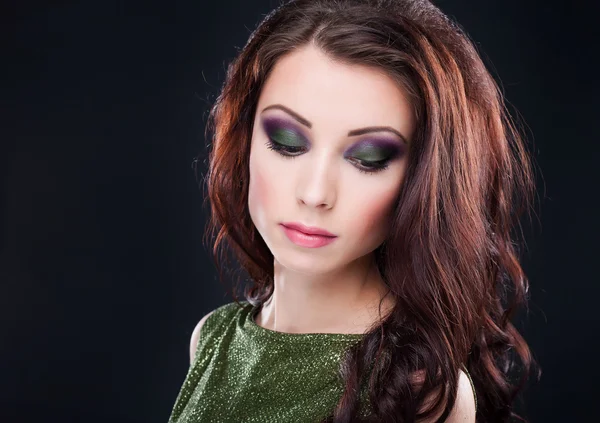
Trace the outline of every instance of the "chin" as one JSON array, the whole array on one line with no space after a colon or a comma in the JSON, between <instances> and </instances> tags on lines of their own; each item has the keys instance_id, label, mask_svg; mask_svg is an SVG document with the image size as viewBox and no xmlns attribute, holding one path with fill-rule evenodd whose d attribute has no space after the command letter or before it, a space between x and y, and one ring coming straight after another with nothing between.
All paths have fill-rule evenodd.
<instances>
[{"instance_id":1,"label":"chin","mask_svg":"<svg viewBox=\"0 0 600 423\"><path fill-rule=\"evenodd\" d=\"M305 252L301 251L291 251L287 249L284 251L280 250L274 257L278 266L294 272L309 275L316 275L329 272L335 268L334 264L335 262L331 257L316 251L309 251Z\"/></svg>"},{"instance_id":2,"label":"chin","mask_svg":"<svg viewBox=\"0 0 600 423\"><path fill-rule=\"evenodd\" d=\"M347 257L341 256L337 253L330 251L326 252L318 248L312 249L303 249L299 246L296 250L293 246L281 248L280 246L273 251L275 260L277 265L290 271L306 275L319 275L333 272L349 264Z\"/></svg>"}]
</instances>

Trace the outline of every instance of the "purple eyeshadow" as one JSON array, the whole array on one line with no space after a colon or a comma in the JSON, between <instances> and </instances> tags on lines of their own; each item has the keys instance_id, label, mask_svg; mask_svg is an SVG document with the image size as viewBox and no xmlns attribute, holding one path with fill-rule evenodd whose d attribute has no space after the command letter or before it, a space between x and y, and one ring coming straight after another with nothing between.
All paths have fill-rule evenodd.
<instances>
[{"instance_id":1,"label":"purple eyeshadow","mask_svg":"<svg viewBox=\"0 0 600 423\"><path fill-rule=\"evenodd\" d=\"M400 143L401 142L387 139L366 139L358 142L352 146L346 151L345 156L364 155L374 154L377 155L382 155L391 160L396 158L404 153L406 148L405 145Z\"/></svg>"},{"instance_id":2,"label":"purple eyeshadow","mask_svg":"<svg viewBox=\"0 0 600 423\"><path fill-rule=\"evenodd\" d=\"M390 139L372 137L371 138L363 139L351 146L344 154L345 157L354 157L359 156L363 159L376 161L385 159L392 160L397 158L405 153L407 147L403 142ZM310 144L306 139L301 131L297 129L297 126L285 119L277 117L266 117L262 119L263 130L270 136L283 132L289 136L296 137Z\"/></svg>"},{"instance_id":3,"label":"purple eyeshadow","mask_svg":"<svg viewBox=\"0 0 600 423\"><path fill-rule=\"evenodd\" d=\"M297 130L296 126L288 122L287 120L274 117L270 117L268 118L264 118L262 122L263 128L267 134L271 134L279 130L283 130L295 133L299 136L303 136L301 132Z\"/></svg>"}]
</instances>

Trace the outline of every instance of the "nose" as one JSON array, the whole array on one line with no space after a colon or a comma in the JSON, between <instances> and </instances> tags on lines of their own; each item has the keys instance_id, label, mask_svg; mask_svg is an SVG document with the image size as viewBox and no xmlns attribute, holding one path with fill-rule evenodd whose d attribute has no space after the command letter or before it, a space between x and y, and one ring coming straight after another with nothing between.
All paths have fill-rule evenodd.
<instances>
[{"instance_id":1,"label":"nose","mask_svg":"<svg viewBox=\"0 0 600 423\"><path fill-rule=\"evenodd\" d=\"M318 208L327 210L332 208L336 200L337 192L337 183L336 170L329 159L323 155L321 159L308 160L303 167L299 169L298 183L296 189L296 195L299 203L306 205L313 208Z\"/></svg>"}]
</instances>

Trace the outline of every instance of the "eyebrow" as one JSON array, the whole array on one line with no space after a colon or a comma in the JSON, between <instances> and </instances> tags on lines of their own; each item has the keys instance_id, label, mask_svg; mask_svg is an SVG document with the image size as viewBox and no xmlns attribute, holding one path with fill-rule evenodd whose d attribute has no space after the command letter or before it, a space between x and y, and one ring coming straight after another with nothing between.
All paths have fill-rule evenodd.
<instances>
[{"instance_id":1,"label":"eyebrow","mask_svg":"<svg viewBox=\"0 0 600 423\"><path fill-rule=\"evenodd\" d=\"M367 133L376 132L390 132L396 135L401 138L404 143L408 144L407 140L400 132L393 128L388 126L370 126L372 127L367 127L351 130L348 132L347 136L354 136L363 135ZM300 115L289 108L280 104L274 104L264 108L261 113L271 109L278 109L283 111L289 115L301 124L309 128L312 128L312 123L305 118Z\"/></svg>"}]
</instances>

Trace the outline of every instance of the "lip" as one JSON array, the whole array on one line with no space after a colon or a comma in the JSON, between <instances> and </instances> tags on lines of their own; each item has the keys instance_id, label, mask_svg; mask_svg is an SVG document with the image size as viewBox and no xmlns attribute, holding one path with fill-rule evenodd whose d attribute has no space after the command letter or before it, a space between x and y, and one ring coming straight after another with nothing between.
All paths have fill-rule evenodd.
<instances>
[{"instance_id":1,"label":"lip","mask_svg":"<svg viewBox=\"0 0 600 423\"><path fill-rule=\"evenodd\" d=\"M338 237L334 235L322 235L308 234L292 227L289 227L287 223L281 225L286 235L290 241L299 246L310 248L317 248L322 247L331 243ZM326 231L318 228L313 227L305 230L324 232L330 234ZM302 225L300 227L307 228L306 226Z\"/></svg>"},{"instance_id":2,"label":"lip","mask_svg":"<svg viewBox=\"0 0 600 423\"><path fill-rule=\"evenodd\" d=\"M314 235L330 237L335 237L337 236L329 232L324 229L316 227L307 226L300 223L292 222L285 222L281 224L286 227L303 233L307 235Z\"/></svg>"}]
</instances>

